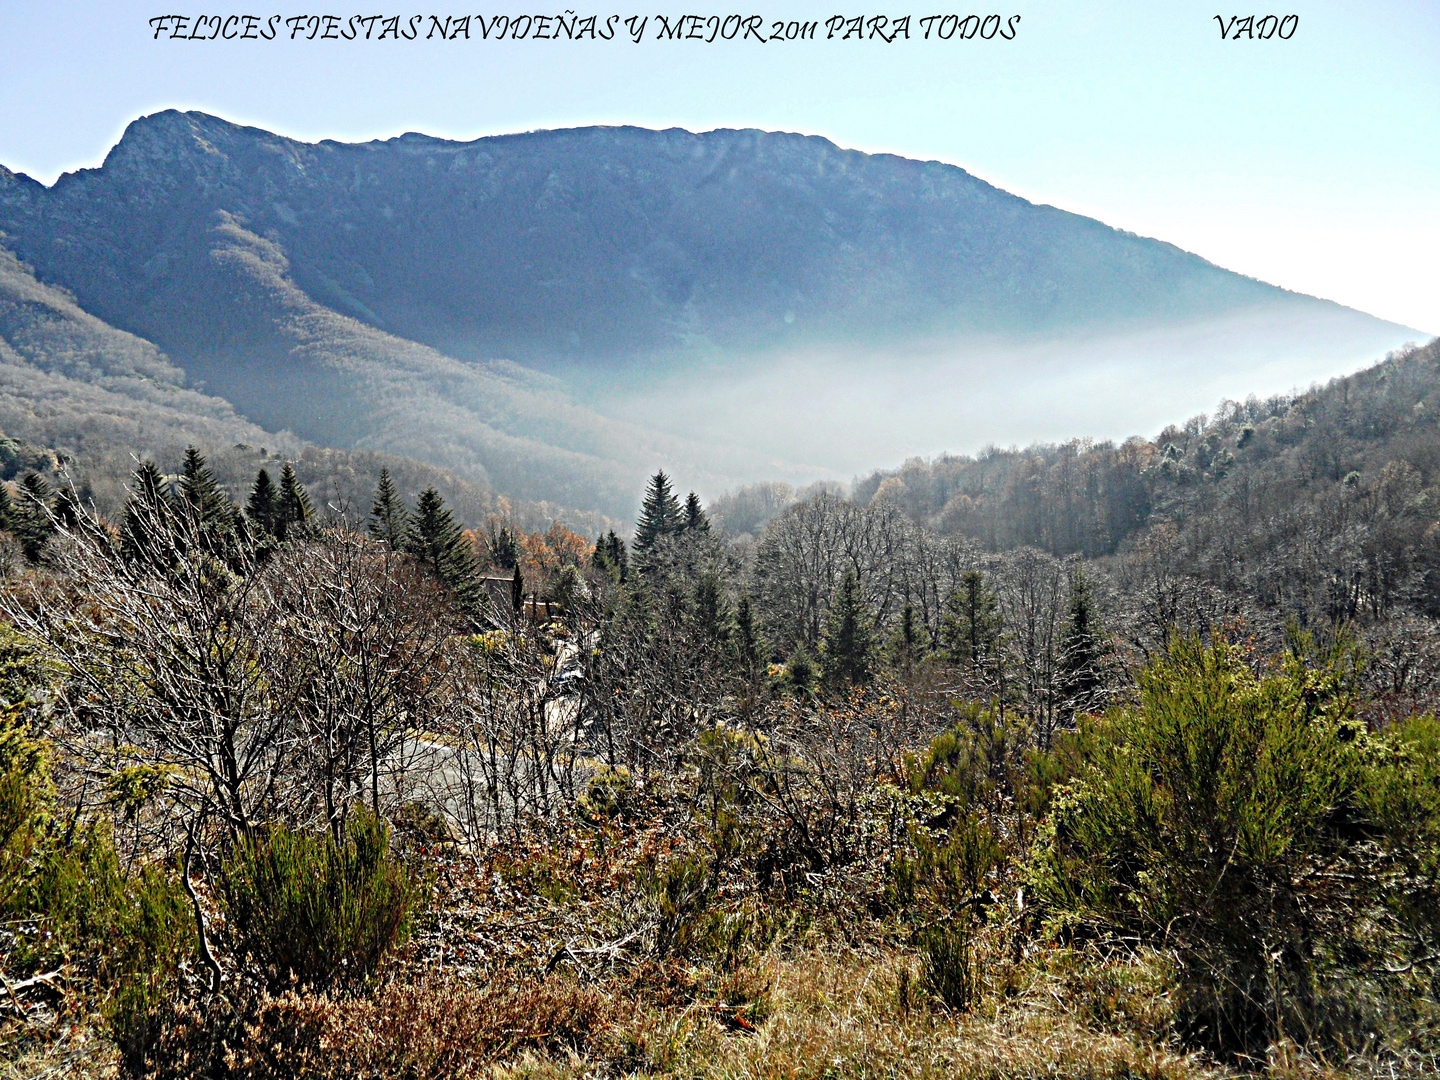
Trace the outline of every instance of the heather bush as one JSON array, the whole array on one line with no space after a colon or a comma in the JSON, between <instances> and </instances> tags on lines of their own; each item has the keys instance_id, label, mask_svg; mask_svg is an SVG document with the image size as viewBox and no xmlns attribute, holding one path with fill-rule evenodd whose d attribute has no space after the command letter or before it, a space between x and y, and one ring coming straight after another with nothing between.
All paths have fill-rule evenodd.
<instances>
[{"instance_id":1,"label":"heather bush","mask_svg":"<svg viewBox=\"0 0 1440 1080\"><path fill-rule=\"evenodd\" d=\"M354 985L374 974L384 957L407 937L419 889L402 864L390 853L388 828L380 819L357 810L348 822L342 840L274 826L238 840L219 874L220 892L235 952L249 960L266 983L276 989L295 983L320 989Z\"/></svg>"},{"instance_id":2,"label":"heather bush","mask_svg":"<svg viewBox=\"0 0 1440 1080\"><path fill-rule=\"evenodd\" d=\"M69 968L93 981L101 1008L125 1057L139 1060L154 1035L159 1006L175 991L181 961L193 953L196 941L190 907L174 874L153 863L127 873L118 856L111 836L103 824L59 821L53 813L48 744L28 731L22 706L0 706L0 918L8 928L3 965L13 979Z\"/></svg>"},{"instance_id":3,"label":"heather bush","mask_svg":"<svg viewBox=\"0 0 1440 1080\"><path fill-rule=\"evenodd\" d=\"M1401 945L1385 912L1381 893L1396 846L1411 847L1412 878L1420 894L1434 883L1433 790L1422 778L1435 770L1433 733L1423 725L1392 737L1399 750L1390 753L1355 720L1359 663L1355 649L1342 640L1325 656L1299 638L1276 670L1256 674L1235 646L1182 639L1139 678L1139 703L1092 721L1077 742L1082 754L1074 780L1058 791L1032 873L1055 929L1068 936L1128 940L1173 951L1179 965L1179 1025L1190 1040L1226 1051L1254 1052L1281 1038L1343 1043L1376 1017L1356 1002L1368 994L1382 999L1385 955ZM1383 764L1396 753L1409 757L1403 773Z\"/></svg>"}]
</instances>

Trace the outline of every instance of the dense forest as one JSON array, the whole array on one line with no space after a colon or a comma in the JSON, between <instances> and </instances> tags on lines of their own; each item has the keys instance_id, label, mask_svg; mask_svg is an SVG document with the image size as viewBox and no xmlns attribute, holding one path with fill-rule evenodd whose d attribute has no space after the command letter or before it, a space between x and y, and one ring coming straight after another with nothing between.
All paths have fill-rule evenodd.
<instances>
[{"instance_id":1,"label":"dense forest","mask_svg":"<svg viewBox=\"0 0 1440 1080\"><path fill-rule=\"evenodd\" d=\"M0 499L0 945L6 1054L16 1074L256 1077L629 1076L1161 1077L1429 1075L1440 1065L1440 729L1432 713L1440 651L1434 596L1440 344L1300 395L1236 405L1125 446L1075 445L910 463L842 490L758 485L706 504L656 471L631 534L523 522L500 505L466 508L382 464L365 493L323 499L286 457L237 450L224 469L193 446L174 467L140 460L118 505L104 508L10 441Z\"/></svg>"}]
</instances>

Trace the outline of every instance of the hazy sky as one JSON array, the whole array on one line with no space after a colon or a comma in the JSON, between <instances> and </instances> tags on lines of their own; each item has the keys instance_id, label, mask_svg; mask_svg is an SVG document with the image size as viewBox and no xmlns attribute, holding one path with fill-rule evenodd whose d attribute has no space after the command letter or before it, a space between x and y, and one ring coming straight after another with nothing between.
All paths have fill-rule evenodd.
<instances>
[{"instance_id":1,"label":"hazy sky","mask_svg":"<svg viewBox=\"0 0 1440 1080\"><path fill-rule=\"evenodd\" d=\"M600 122L688 128L755 127L825 135L843 146L950 162L1013 192L1176 243L1226 267L1440 334L1440 0L1294 3L1274 11L1300 18L1290 41L1221 41L1215 6L1165 0L1040 2L972 9L899 4L878 10L892 17L910 13L915 40L708 44L652 40L656 15L744 13L772 19L824 20L838 9L805 4L728 7L575 6L577 14L650 16L644 43L539 41L204 42L154 41L146 19L160 14L462 14L442 9L164 7L157 3L0 0L0 163L50 183L62 171L98 164L131 118L168 107L199 109L301 138L369 139L414 130L453 138ZM1022 16L1014 41L918 41L922 15L972 11ZM555 14L564 10L506 4L469 12Z\"/></svg>"}]
</instances>

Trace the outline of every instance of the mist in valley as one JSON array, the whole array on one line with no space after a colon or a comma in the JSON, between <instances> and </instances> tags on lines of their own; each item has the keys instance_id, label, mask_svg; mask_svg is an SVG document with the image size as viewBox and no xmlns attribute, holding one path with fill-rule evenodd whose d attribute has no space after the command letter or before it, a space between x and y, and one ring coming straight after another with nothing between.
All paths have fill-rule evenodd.
<instances>
[{"instance_id":1,"label":"mist in valley","mask_svg":"<svg viewBox=\"0 0 1440 1080\"><path fill-rule=\"evenodd\" d=\"M1318 303L1298 310L1292 306L1261 306L1216 317L1089 334L928 340L909 347L858 347L769 352L714 360L680 359L593 377L576 368L564 380L587 405L607 415L683 437L698 460L670 462L682 479L714 497L717 482L735 486L765 479L803 486L818 480L839 481L916 456L975 452L987 446L1024 446L1083 438L1120 441L1135 435L1151 437L1167 425L1212 409L1221 400L1286 393L1349 374L1426 335L1332 305Z\"/></svg>"}]
</instances>

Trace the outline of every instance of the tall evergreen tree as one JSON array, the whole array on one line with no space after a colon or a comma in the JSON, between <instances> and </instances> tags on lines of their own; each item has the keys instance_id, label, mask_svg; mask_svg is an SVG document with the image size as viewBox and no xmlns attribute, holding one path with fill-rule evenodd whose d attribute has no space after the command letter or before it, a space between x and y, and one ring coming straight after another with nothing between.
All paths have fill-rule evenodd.
<instances>
[{"instance_id":1,"label":"tall evergreen tree","mask_svg":"<svg viewBox=\"0 0 1440 1080\"><path fill-rule=\"evenodd\" d=\"M20 543L25 558L32 563L39 562L48 541L55 529L49 506L51 490L44 478L32 471L25 475L19 484L19 495L10 511L10 530Z\"/></svg>"},{"instance_id":2,"label":"tall evergreen tree","mask_svg":"<svg viewBox=\"0 0 1440 1080\"><path fill-rule=\"evenodd\" d=\"M593 567L606 571L616 582L624 583L628 575L628 555L625 542L612 530L598 538L591 559Z\"/></svg>"},{"instance_id":3,"label":"tall evergreen tree","mask_svg":"<svg viewBox=\"0 0 1440 1080\"><path fill-rule=\"evenodd\" d=\"M279 525L279 496L276 488L265 468L260 468L257 474L248 499L245 512L250 521L265 535L274 537L278 535Z\"/></svg>"},{"instance_id":4,"label":"tall evergreen tree","mask_svg":"<svg viewBox=\"0 0 1440 1080\"><path fill-rule=\"evenodd\" d=\"M895 667L904 675L908 675L916 662L924 656L926 649L923 630L912 603L907 600L902 607L899 623L895 629L889 650Z\"/></svg>"},{"instance_id":5,"label":"tall evergreen tree","mask_svg":"<svg viewBox=\"0 0 1440 1080\"><path fill-rule=\"evenodd\" d=\"M0 480L0 532L6 532L10 530L10 522L13 504L9 493L8 486Z\"/></svg>"},{"instance_id":6,"label":"tall evergreen tree","mask_svg":"<svg viewBox=\"0 0 1440 1080\"><path fill-rule=\"evenodd\" d=\"M874 641L871 616L854 568L848 568L827 617L821 640L821 674L826 685L836 689L851 685L862 685L871 681Z\"/></svg>"},{"instance_id":7,"label":"tall evergreen tree","mask_svg":"<svg viewBox=\"0 0 1440 1080\"><path fill-rule=\"evenodd\" d=\"M214 473L208 466L202 453L192 445L186 450L179 482L179 492L182 500L197 517L206 534L221 534L232 531L235 521L235 509L222 490Z\"/></svg>"},{"instance_id":8,"label":"tall evergreen tree","mask_svg":"<svg viewBox=\"0 0 1440 1080\"><path fill-rule=\"evenodd\" d=\"M679 503L671 488L669 479L662 470L658 470L650 480L636 527L633 548L637 553L648 553L660 538L674 533L681 523L682 515Z\"/></svg>"},{"instance_id":9,"label":"tall evergreen tree","mask_svg":"<svg viewBox=\"0 0 1440 1080\"><path fill-rule=\"evenodd\" d=\"M1068 618L1062 635L1058 680L1064 703L1064 710L1068 715L1095 710L1102 705L1104 649L1103 634L1095 614L1093 597L1087 577L1078 567L1071 581Z\"/></svg>"},{"instance_id":10,"label":"tall evergreen tree","mask_svg":"<svg viewBox=\"0 0 1440 1080\"><path fill-rule=\"evenodd\" d=\"M964 572L958 586L945 601L940 631L946 657L981 678L1003 697L1002 625L996 595L983 574L978 569Z\"/></svg>"},{"instance_id":11,"label":"tall evergreen tree","mask_svg":"<svg viewBox=\"0 0 1440 1080\"><path fill-rule=\"evenodd\" d=\"M286 462L282 469L277 504L277 525L276 536L282 539L291 531L301 531L313 515L313 507L304 488L300 483L291 463Z\"/></svg>"},{"instance_id":12,"label":"tall evergreen tree","mask_svg":"<svg viewBox=\"0 0 1440 1080\"><path fill-rule=\"evenodd\" d=\"M78 494L72 486L66 484L57 491L52 504L55 517L60 527L72 531L79 527L82 514L82 510Z\"/></svg>"},{"instance_id":13,"label":"tall evergreen tree","mask_svg":"<svg viewBox=\"0 0 1440 1080\"><path fill-rule=\"evenodd\" d=\"M695 586L694 615L697 628L704 639L722 644L728 642L730 633L729 613L720 580L717 574L707 572L701 575Z\"/></svg>"},{"instance_id":14,"label":"tall evergreen tree","mask_svg":"<svg viewBox=\"0 0 1440 1080\"><path fill-rule=\"evenodd\" d=\"M508 526L501 526L497 529L492 522L485 544L487 557L492 565L503 568L518 568L522 555L521 546L515 532Z\"/></svg>"},{"instance_id":15,"label":"tall evergreen tree","mask_svg":"<svg viewBox=\"0 0 1440 1080\"><path fill-rule=\"evenodd\" d=\"M409 515L387 468L382 467L369 514L368 529L373 538L384 541L392 550L401 550L404 546Z\"/></svg>"},{"instance_id":16,"label":"tall evergreen tree","mask_svg":"<svg viewBox=\"0 0 1440 1080\"><path fill-rule=\"evenodd\" d=\"M450 589L462 606L469 607L478 601L479 591L476 562L473 550L463 531L436 490L430 486L421 494L406 534L406 550L413 555Z\"/></svg>"},{"instance_id":17,"label":"tall evergreen tree","mask_svg":"<svg viewBox=\"0 0 1440 1080\"><path fill-rule=\"evenodd\" d=\"M710 532L710 524L698 496L692 491L688 495L684 506L680 528L683 532L706 533Z\"/></svg>"},{"instance_id":18,"label":"tall evergreen tree","mask_svg":"<svg viewBox=\"0 0 1440 1080\"><path fill-rule=\"evenodd\" d=\"M743 669L752 676L757 672L766 654L765 643L755 623L748 593L742 593L737 606L735 625L735 648Z\"/></svg>"},{"instance_id":19,"label":"tall evergreen tree","mask_svg":"<svg viewBox=\"0 0 1440 1080\"><path fill-rule=\"evenodd\" d=\"M157 536L153 534L157 528L169 528L173 507L167 491L168 482L154 462L146 459L136 469L127 501L121 529L121 550L126 559L133 562L153 562L158 555Z\"/></svg>"}]
</instances>

